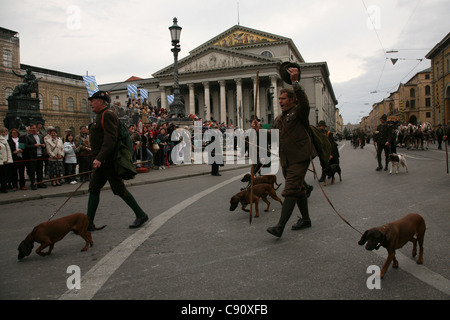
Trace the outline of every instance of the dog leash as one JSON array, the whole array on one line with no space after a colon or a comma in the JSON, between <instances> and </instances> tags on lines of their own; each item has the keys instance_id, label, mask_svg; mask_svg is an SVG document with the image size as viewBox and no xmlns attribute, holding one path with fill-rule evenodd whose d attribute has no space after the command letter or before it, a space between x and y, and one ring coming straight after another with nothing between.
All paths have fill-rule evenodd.
<instances>
[{"instance_id":1,"label":"dog leash","mask_svg":"<svg viewBox=\"0 0 450 320\"><path fill-rule=\"evenodd\" d=\"M78 186L69 196L57 210L52 214L48 220L49 222L62 208L72 197L80 188L85 182L86 181L82 181Z\"/></svg>"},{"instance_id":2,"label":"dog leash","mask_svg":"<svg viewBox=\"0 0 450 320\"><path fill-rule=\"evenodd\" d=\"M319 181L316 170L314 164L314 163L311 158L311 162L313 169L314 178L317 180L321 190L326 199L332 208L339 217L341 219L349 226L360 234L362 235L362 232L361 232L351 225L336 209L327 195L324 190L322 186Z\"/></svg>"},{"instance_id":3,"label":"dog leash","mask_svg":"<svg viewBox=\"0 0 450 320\"><path fill-rule=\"evenodd\" d=\"M364 234L351 225L337 210L327 195L325 191L319 181L316 169L315 168L312 156L310 156L310 161L312 165L313 169L314 170L312 170L308 168L308 170L312 172L314 176L314 177L318 182L320 188L324 196L334 211L342 221L346 223L349 226L360 234ZM308 138L312 149L312 143L311 136L308 132L306 128L305 127L305 131L307 132ZM258 145L256 145L249 141L249 144L256 146ZM264 148L261 149L263 149L270 152L270 151ZM275 154L275 156L279 157L279 155ZM262 166L258 171L261 170ZM293 140L294 142L295 144L295 140ZM275 153L270 153L273 154ZM255 175L257 174L256 172Z\"/></svg>"},{"instance_id":4,"label":"dog leash","mask_svg":"<svg viewBox=\"0 0 450 320\"><path fill-rule=\"evenodd\" d=\"M323 194L330 205L335 212L342 221L343 221L349 226L360 234L362 235L362 232L361 232L354 227L338 212L333 204L325 192L322 186L319 181L316 169L315 168L314 163L312 157L312 152L310 155L310 161L312 165L313 169L312 171L315 179L316 179ZM313 145L311 137L305 126L304 128L306 132L310 143L311 149L312 151ZM295 139L294 142L295 144Z\"/></svg>"}]
</instances>

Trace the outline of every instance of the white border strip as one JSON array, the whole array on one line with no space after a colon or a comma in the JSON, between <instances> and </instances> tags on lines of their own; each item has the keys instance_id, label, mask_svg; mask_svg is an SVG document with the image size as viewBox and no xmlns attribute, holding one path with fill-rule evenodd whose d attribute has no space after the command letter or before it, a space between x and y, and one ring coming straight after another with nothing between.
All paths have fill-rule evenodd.
<instances>
[{"instance_id":1,"label":"white border strip","mask_svg":"<svg viewBox=\"0 0 450 320\"><path fill-rule=\"evenodd\" d=\"M156 231L170 219L188 206L194 203L202 198L236 180L240 179L243 175L239 175L216 185L201 192L179 203L157 216L117 246L107 254L85 274L81 281L81 289L74 289L66 291L59 299L62 300L91 300L95 295L107 281L129 256L146 240Z\"/></svg>"}]
</instances>

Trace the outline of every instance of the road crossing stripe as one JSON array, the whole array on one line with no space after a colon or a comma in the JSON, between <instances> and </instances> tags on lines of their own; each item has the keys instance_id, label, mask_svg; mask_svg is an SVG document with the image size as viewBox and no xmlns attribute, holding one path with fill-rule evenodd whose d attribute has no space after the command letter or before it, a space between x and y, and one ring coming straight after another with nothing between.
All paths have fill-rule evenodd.
<instances>
[{"instance_id":1,"label":"road crossing stripe","mask_svg":"<svg viewBox=\"0 0 450 320\"><path fill-rule=\"evenodd\" d=\"M91 300L107 281L122 264L137 248L170 219L190 205L213 192L243 177L239 175L225 181L196 194L170 208L154 218L132 235L126 239L107 254L82 277L81 282L81 289L70 289L60 296L59 300Z\"/></svg>"}]
</instances>

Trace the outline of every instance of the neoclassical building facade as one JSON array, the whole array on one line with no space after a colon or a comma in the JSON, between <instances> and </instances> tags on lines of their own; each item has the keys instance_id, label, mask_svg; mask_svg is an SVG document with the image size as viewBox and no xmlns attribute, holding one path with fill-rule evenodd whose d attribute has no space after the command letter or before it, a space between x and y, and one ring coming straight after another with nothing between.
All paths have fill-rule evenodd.
<instances>
[{"instance_id":1,"label":"neoclassical building facade","mask_svg":"<svg viewBox=\"0 0 450 320\"><path fill-rule=\"evenodd\" d=\"M337 101L329 78L330 74L326 62L306 62L291 39L242 26L236 25L194 49L185 58L178 60L178 69L180 92L184 105L186 114L194 114L205 120L213 119L223 123L246 129L250 127L250 122L255 115L266 124L271 124L279 113L278 98L279 90L289 85L280 78L279 68L282 63L287 61L299 63L301 67L301 85L307 93L311 108L309 122L314 125L320 120L325 120L332 131L336 130L336 109ZM150 103L166 109L170 108L167 97L173 93L174 77L174 65L172 64L152 74L152 78L138 79L122 82L98 85L100 90L110 91L113 101L126 105L128 98L127 85L136 84L138 88L148 90Z\"/></svg>"}]
</instances>

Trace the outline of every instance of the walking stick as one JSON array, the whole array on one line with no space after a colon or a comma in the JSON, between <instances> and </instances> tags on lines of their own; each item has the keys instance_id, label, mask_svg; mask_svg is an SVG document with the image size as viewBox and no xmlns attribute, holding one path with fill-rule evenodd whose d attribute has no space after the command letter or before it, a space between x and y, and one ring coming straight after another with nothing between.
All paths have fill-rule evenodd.
<instances>
[{"instance_id":1,"label":"walking stick","mask_svg":"<svg viewBox=\"0 0 450 320\"><path fill-rule=\"evenodd\" d=\"M449 175L449 171L448 156L448 151L447 146L448 142L446 141L445 141L446 157L447 175L448 173Z\"/></svg>"},{"instance_id":2,"label":"walking stick","mask_svg":"<svg viewBox=\"0 0 450 320\"><path fill-rule=\"evenodd\" d=\"M252 164L251 170L251 174L250 193L250 201L249 220L250 225L252 221L252 220L253 194L253 190L254 172L255 164ZM254 116L254 120L258 119L257 118L257 101L258 97L259 77L259 71L257 71L256 76L256 80L255 99L255 105L254 109L255 111Z\"/></svg>"}]
</instances>

